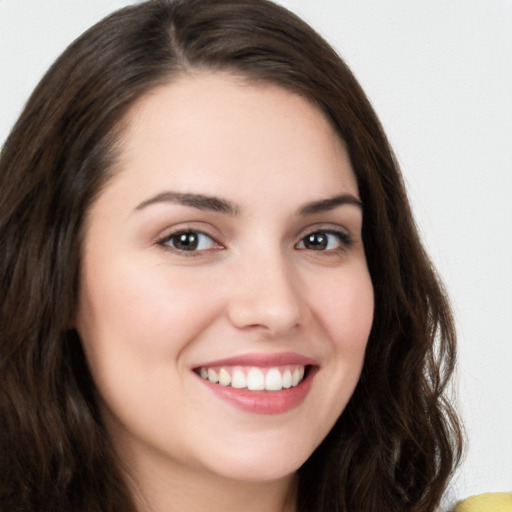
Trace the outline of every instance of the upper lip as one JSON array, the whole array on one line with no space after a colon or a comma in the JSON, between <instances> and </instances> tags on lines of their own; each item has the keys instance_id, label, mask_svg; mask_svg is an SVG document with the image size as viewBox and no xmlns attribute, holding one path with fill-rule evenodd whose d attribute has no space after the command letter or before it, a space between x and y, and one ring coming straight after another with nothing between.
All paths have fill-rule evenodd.
<instances>
[{"instance_id":1,"label":"upper lip","mask_svg":"<svg viewBox=\"0 0 512 512\"><path fill-rule=\"evenodd\" d=\"M318 363L310 357L292 352L280 352L276 353L250 353L206 362L194 366L194 369L204 367L235 366L251 366L264 368L288 365L318 366Z\"/></svg>"}]
</instances>

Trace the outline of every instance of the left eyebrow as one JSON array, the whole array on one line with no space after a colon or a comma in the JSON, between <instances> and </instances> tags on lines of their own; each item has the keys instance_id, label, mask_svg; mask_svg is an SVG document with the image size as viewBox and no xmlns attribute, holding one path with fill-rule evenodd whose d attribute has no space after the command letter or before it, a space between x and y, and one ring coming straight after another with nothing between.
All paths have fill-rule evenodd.
<instances>
[{"instance_id":1,"label":"left eyebrow","mask_svg":"<svg viewBox=\"0 0 512 512\"><path fill-rule=\"evenodd\" d=\"M351 205L363 209L363 203L353 195L349 194L341 194L334 197L308 203L300 208L299 215L306 216L329 211L343 205Z\"/></svg>"}]
</instances>

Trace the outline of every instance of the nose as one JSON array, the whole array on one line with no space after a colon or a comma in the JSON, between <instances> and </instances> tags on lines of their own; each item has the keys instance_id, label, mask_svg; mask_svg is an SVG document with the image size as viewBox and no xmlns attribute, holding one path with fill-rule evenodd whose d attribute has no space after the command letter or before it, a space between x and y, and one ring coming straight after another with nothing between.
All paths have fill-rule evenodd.
<instances>
[{"instance_id":1,"label":"nose","mask_svg":"<svg viewBox=\"0 0 512 512\"><path fill-rule=\"evenodd\" d=\"M232 278L228 308L228 313L231 323L239 329L260 329L273 336L286 334L304 322L307 308L302 296L300 282L291 265L280 255L261 255L239 266L233 274Z\"/></svg>"}]
</instances>

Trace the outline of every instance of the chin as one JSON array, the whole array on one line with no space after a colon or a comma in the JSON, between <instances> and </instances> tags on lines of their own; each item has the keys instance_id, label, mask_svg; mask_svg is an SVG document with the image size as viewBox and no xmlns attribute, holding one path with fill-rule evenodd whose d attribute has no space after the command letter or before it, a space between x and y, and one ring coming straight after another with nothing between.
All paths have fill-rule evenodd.
<instances>
[{"instance_id":1,"label":"chin","mask_svg":"<svg viewBox=\"0 0 512 512\"><path fill-rule=\"evenodd\" d=\"M240 449L234 445L230 453L216 454L209 465L218 475L228 479L249 482L266 482L279 480L292 476L304 464L316 447L316 443L308 448L307 441L291 443L280 438L276 444L269 441L247 442L245 446Z\"/></svg>"}]
</instances>

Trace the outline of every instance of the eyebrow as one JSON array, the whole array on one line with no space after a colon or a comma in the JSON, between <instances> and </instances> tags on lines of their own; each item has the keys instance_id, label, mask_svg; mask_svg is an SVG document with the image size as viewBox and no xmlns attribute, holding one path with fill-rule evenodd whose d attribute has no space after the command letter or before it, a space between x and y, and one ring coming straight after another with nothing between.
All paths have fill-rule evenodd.
<instances>
[{"instance_id":1,"label":"eyebrow","mask_svg":"<svg viewBox=\"0 0 512 512\"><path fill-rule=\"evenodd\" d=\"M226 214L234 217L240 213L240 208L234 203L225 199L208 195L192 193L184 193L167 191L158 194L144 201L137 206L135 210L141 210L151 205L161 203L171 203L196 208L202 210ZM351 194L342 194L333 197L311 202L304 205L298 211L299 215L303 216L307 216L330 211L340 206L347 205L355 206L362 209L363 205L361 201Z\"/></svg>"},{"instance_id":2,"label":"eyebrow","mask_svg":"<svg viewBox=\"0 0 512 512\"><path fill-rule=\"evenodd\" d=\"M299 211L300 215L305 216L312 215L329 211L343 205L351 205L363 209L363 203L353 195L349 194L342 194L333 197L309 203L303 206Z\"/></svg>"},{"instance_id":3,"label":"eyebrow","mask_svg":"<svg viewBox=\"0 0 512 512\"><path fill-rule=\"evenodd\" d=\"M216 212L226 214L233 216L238 215L240 211L238 207L233 203L224 199L207 195L191 193L167 192L163 192L144 201L136 207L136 210L140 210L154 204L163 203L172 203L195 208L202 210Z\"/></svg>"}]
</instances>

